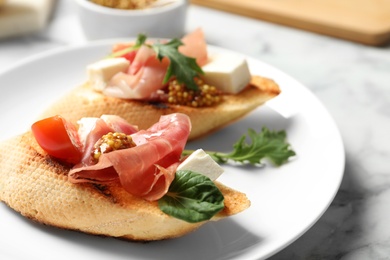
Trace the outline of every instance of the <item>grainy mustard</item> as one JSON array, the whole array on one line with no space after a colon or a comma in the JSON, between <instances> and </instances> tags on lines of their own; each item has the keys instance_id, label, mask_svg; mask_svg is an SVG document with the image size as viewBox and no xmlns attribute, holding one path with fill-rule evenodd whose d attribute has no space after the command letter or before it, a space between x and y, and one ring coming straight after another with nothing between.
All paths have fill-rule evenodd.
<instances>
[{"instance_id":1,"label":"grainy mustard","mask_svg":"<svg viewBox=\"0 0 390 260\"><path fill-rule=\"evenodd\" d=\"M113 133L111 132L107 134L102 136L96 143L92 152L92 156L95 161L98 161L101 155L105 153L111 152L117 150L130 148L136 146L136 145L133 141L131 136L123 133Z\"/></svg>"},{"instance_id":2,"label":"grainy mustard","mask_svg":"<svg viewBox=\"0 0 390 260\"><path fill-rule=\"evenodd\" d=\"M183 84L180 84L175 80L170 81L168 88L168 102L171 104L175 104L188 106L195 107L204 107L211 106L217 104L222 100L221 96L221 92L214 86L209 85L204 83L201 79L197 79L196 82L200 90L196 91L187 89Z\"/></svg>"},{"instance_id":3,"label":"grainy mustard","mask_svg":"<svg viewBox=\"0 0 390 260\"><path fill-rule=\"evenodd\" d=\"M91 0L93 3L104 6L112 8L121 9L142 9L146 8L152 3L156 1L157 0Z\"/></svg>"}]
</instances>

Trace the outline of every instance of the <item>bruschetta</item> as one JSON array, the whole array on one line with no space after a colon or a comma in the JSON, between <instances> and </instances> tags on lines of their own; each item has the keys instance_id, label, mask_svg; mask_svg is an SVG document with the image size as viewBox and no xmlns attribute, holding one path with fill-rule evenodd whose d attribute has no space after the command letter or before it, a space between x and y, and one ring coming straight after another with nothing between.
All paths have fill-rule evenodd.
<instances>
[{"instance_id":1,"label":"bruschetta","mask_svg":"<svg viewBox=\"0 0 390 260\"><path fill-rule=\"evenodd\" d=\"M42 118L60 114L75 123L79 118L87 116L98 117L104 114L115 114L136 125L141 129L146 129L158 121L162 115L177 113L183 113L189 116L193 125L189 138L191 140L207 135L229 124L238 120L250 112L278 95L281 91L277 83L270 79L257 75L251 75L246 60L233 54L225 55L209 55L202 29L198 29L179 40L175 39L168 42L149 43L145 37L139 36L136 42L115 44L112 49L112 53L107 57L87 66L88 78L81 86L75 88L67 95L57 100L42 114Z\"/></svg>"},{"instance_id":2,"label":"bruschetta","mask_svg":"<svg viewBox=\"0 0 390 260\"><path fill-rule=\"evenodd\" d=\"M181 114L172 114L161 117L159 121L146 130L140 130L116 115L107 115L97 118L88 117L79 120L79 128L60 116L39 120L32 126L32 130L0 144L0 199L16 211L37 222L61 228L79 231L91 234L121 238L138 241L152 241L180 237L198 228L209 221L215 221L242 212L251 205L245 194L228 187L202 173L198 173L192 169L178 168L189 158L182 158L181 153L191 131L191 122L187 115ZM180 201L188 190L192 190L188 200ZM174 205L176 200L181 205L190 205L182 209ZM113 140L120 140L120 146L109 142ZM181 185L184 185L184 193L180 193ZM197 187L203 187L196 191Z\"/></svg>"}]
</instances>

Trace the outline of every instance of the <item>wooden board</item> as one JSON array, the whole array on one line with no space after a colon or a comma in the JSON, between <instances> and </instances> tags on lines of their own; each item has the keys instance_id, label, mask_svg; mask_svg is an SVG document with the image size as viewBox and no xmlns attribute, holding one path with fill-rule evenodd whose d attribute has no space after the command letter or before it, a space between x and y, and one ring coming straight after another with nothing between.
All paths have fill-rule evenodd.
<instances>
[{"instance_id":1,"label":"wooden board","mask_svg":"<svg viewBox=\"0 0 390 260\"><path fill-rule=\"evenodd\" d=\"M289 26L344 39L370 45L378 46L386 44L390 42L390 0L190 0L191 3L217 9L228 12Z\"/></svg>"}]
</instances>

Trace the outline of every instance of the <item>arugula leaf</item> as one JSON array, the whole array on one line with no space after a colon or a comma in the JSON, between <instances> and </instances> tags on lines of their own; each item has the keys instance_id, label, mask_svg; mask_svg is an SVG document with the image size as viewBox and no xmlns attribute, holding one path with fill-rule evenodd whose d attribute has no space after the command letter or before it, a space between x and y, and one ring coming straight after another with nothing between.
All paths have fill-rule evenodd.
<instances>
[{"instance_id":1,"label":"arugula leaf","mask_svg":"<svg viewBox=\"0 0 390 260\"><path fill-rule=\"evenodd\" d=\"M196 59L186 56L182 54L178 51L179 46L184 45L181 41L177 39L173 39L167 43L153 43L152 48L156 51L157 57L160 61L165 57L169 58L170 62L169 66L165 75L163 83L167 83L172 76L176 76L176 78L179 82L184 84L189 89L197 91L198 90L198 86L195 82L194 78L204 73L203 72L196 62Z\"/></svg>"},{"instance_id":2,"label":"arugula leaf","mask_svg":"<svg viewBox=\"0 0 390 260\"><path fill-rule=\"evenodd\" d=\"M134 46L135 48L139 48L144 44L145 44L147 37L145 34L139 34L136 40L136 42Z\"/></svg>"},{"instance_id":3,"label":"arugula leaf","mask_svg":"<svg viewBox=\"0 0 390 260\"><path fill-rule=\"evenodd\" d=\"M248 163L254 165L261 164L262 160L266 158L270 160L274 165L279 166L287 162L289 158L297 154L292 149L286 139L286 131L271 131L265 127L263 127L261 132L258 133L252 129L248 129L248 136L251 140L251 143L246 143L247 135L243 135L233 146L233 151L226 153L211 151L204 151L207 153L217 162L222 163L227 163L228 161L232 161L242 163ZM192 153L192 150L184 150L182 155L187 155Z\"/></svg>"},{"instance_id":4,"label":"arugula leaf","mask_svg":"<svg viewBox=\"0 0 390 260\"><path fill-rule=\"evenodd\" d=\"M176 218L186 221L190 223L194 223L208 220L224 208L224 198L222 193L212 181L207 177L198 173L186 170L178 170L174 180L170 185L168 193L161 198L158 202L159 208L165 213Z\"/></svg>"}]
</instances>

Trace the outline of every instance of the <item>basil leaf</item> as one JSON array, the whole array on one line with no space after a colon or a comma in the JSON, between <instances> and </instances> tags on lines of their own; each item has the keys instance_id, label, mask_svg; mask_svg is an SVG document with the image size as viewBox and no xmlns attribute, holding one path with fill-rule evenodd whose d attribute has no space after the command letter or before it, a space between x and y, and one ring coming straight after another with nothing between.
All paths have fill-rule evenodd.
<instances>
[{"instance_id":1,"label":"basil leaf","mask_svg":"<svg viewBox=\"0 0 390 260\"><path fill-rule=\"evenodd\" d=\"M208 220L224 208L224 198L222 193L213 182L207 177L201 174L194 172L185 170L181 170L176 172L175 178L171 185L167 194L158 201L159 208L165 213L176 218L192 223Z\"/></svg>"}]
</instances>

